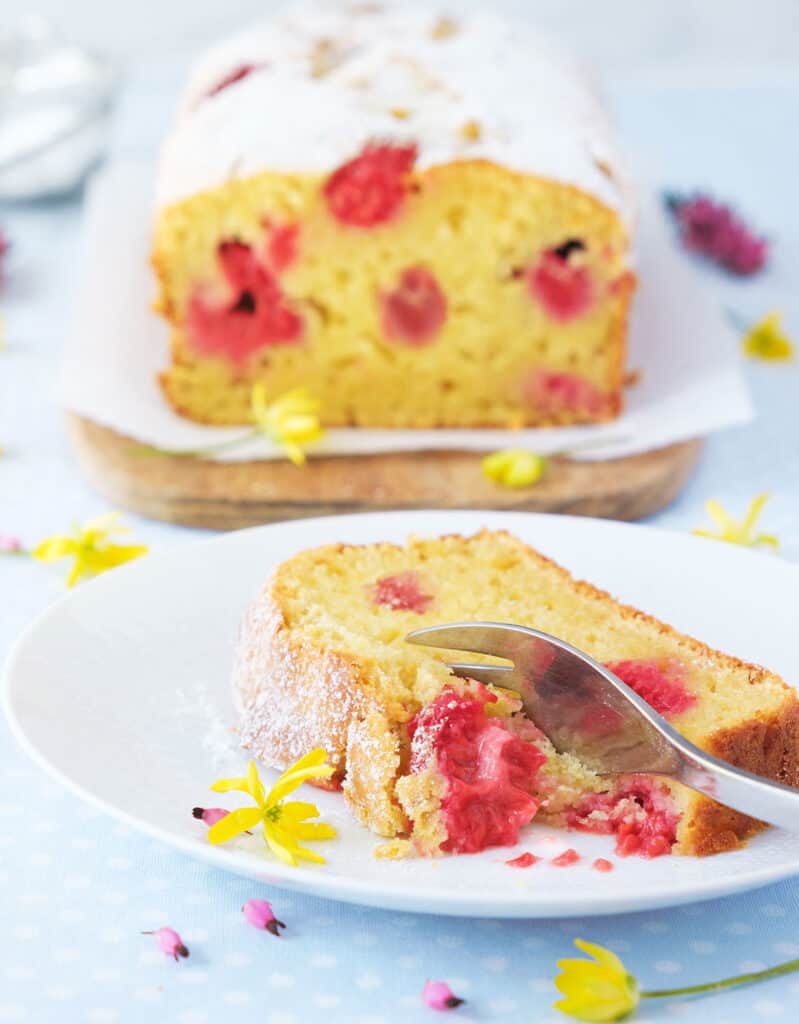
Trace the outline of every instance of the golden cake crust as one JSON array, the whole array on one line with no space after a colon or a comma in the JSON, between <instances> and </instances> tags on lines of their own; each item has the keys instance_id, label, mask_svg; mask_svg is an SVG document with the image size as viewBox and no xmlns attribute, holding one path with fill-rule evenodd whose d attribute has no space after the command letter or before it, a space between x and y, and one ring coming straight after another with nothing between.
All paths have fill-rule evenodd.
<instances>
[{"instance_id":1,"label":"golden cake crust","mask_svg":"<svg viewBox=\"0 0 799 1024\"><path fill-rule=\"evenodd\" d=\"M324 746L354 817L379 835L396 836L407 829L408 822L393 790L407 760L405 724L419 708L386 692L385 683L375 684L374 669L364 657L332 647L294 627L285 614L285 583L295 570L294 558L279 565L244 617L232 672L234 699L241 718L242 743L257 759L281 769L316 746ZM771 712L754 714L733 727L708 730L703 737L692 737L698 746L738 767L788 785L799 787L799 701L794 691L766 669L722 653L631 606L620 604L609 594L586 581L576 580L564 568L501 530L493 533L512 545L571 590L594 600L602 609L624 621L638 623L661 636L679 641L699 663L710 662L721 671L746 672L749 687L780 686L785 698ZM701 856L735 849L765 826L760 822L722 806L675 783L670 787L682 812L674 852ZM317 549L310 553L318 560L334 560L354 545L337 544ZM493 536L485 530L472 539L453 535L439 540L458 544ZM394 544L372 546L394 552L401 550Z\"/></svg>"}]
</instances>

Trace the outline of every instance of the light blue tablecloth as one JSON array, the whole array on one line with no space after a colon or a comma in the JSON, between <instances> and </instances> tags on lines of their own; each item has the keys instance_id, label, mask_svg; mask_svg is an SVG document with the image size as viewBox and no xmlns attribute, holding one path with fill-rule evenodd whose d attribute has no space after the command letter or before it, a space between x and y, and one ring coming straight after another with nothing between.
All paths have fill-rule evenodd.
<instances>
[{"instance_id":1,"label":"light blue tablecloth","mask_svg":"<svg viewBox=\"0 0 799 1024\"><path fill-rule=\"evenodd\" d=\"M209 869L116 824L57 787L16 749L4 726L0 728L0 1021L107 1022L342 1022L413 1022L437 1019L418 999L425 977L444 978L469 1002L451 1015L453 1020L553 1021L555 959L568 953L574 935L604 943L619 953L647 987L671 987L756 968L799 955L799 884L787 883L717 902L613 918L539 923L458 920L384 913L259 888L252 883ZM775 239L771 269L755 281L737 281L697 268L720 300L751 320L778 306L799 340L799 205L796 197L798 81L698 88L618 85L611 93L629 147L643 153L664 185L680 190L704 185L734 201ZM44 204L0 212L0 222L14 240L13 273L0 294L10 347L0 359L0 529L32 541L107 508L81 480L67 447L55 398L56 364L78 261L79 206ZM697 473L677 503L654 520L667 529L686 530L704 521L703 501L712 494L739 514L757 492L772 493L762 525L782 537L783 557L799 559L799 370L794 366L749 364L746 369L760 416L754 425L710 438ZM798 975L706 999L645 1006L636 1019L738 1022L797 1019ZM4 655L23 625L62 590L57 569L9 559L0 561L0 655ZM278 940L245 926L239 910L244 899L268 895L289 930ZM175 965L139 932L168 923L179 930L191 949L191 959ZM136 521L136 533L156 550L197 537L189 530Z\"/></svg>"}]
</instances>

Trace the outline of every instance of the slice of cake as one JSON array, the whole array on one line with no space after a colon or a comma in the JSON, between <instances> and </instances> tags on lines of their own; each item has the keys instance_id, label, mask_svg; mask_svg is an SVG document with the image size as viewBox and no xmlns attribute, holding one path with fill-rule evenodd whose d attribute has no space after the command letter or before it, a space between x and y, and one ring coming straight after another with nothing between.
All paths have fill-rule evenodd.
<instances>
[{"instance_id":1,"label":"slice of cake","mask_svg":"<svg viewBox=\"0 0 799 1024\"><path fill-rule=\"evenodd\" d=\"M166 396L177 412L202 423L248 423L252 384L261 381L270 397L303 385L319 400L325 424L400 427L559 424L606 420L620 413L629 307L635 279L629 263L629 201L606 116L580 66L523 24L509 24L490 14L451 18L427 7L338 3L305 5L219 46L199 62L161 157L152 261L158 278L157 307L172 327L171 363L160 379Z\"/></svg>"},{"instance_id":2,"label":"slice of cake","mask_svg":"<svg viewBox=\"0 0 799 1024\"><path fill-rule=\"evenodd\" d=\"M420 853L467 852L516 843L520 830L535 817L567 828L615 835L617 853L655 856L670 852L701 855L734 849L764 826L675 783L642 775L599 778L569 754L558 754L510 693L452 676L443 661L464 659L461 654L406 644L404 638L413 628L455 621L497 621L524 624L560 637L608 666L690 740L709 752L757 774L792 785L799 785L799 699L775 674L716 651L571 576L565 570L505 532L484 531L474 536L411 540L408 545L328 546L298 554L280 565L244 618L232 679L244 746L266 763L281 769L314 747L324 747L355 818L383 837L407 837Z\"/></svg>"}]
</instances>

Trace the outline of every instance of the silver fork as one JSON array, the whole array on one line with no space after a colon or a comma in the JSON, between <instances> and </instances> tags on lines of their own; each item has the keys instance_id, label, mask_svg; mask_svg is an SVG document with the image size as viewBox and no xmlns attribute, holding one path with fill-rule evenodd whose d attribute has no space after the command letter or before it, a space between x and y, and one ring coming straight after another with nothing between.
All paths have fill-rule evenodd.
<instances>
[{"instance_id":1,"label":"silver fork","mask_svg":"<svg viewBox=\"0 0 799 1024\"><path fill-rule=\"evenodd\" d=\"M643 773L669 777L744 814L799 833L799 791L737 768L702 751L683 737L617 676L577 648L553 636L524 626L486 622L467 622L424 628L408 634L407 642L453 651L481 653L510 661L510 665L459 662L447 663L455 675L512 690L520 696L525 713L544 733L559 752L572 752L587 766L600 774Z\"/></svg>"}]
</instances>

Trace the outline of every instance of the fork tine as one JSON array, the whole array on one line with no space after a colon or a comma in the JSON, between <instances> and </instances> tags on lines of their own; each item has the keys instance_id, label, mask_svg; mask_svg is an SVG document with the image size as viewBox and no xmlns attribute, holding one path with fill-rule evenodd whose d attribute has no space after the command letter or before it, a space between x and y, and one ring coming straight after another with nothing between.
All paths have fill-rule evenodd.
<instances>
[{"instance_id":1,"label":"fork tine","mask_svg":"<svg viewBox=\"0 0 799 1024\"><path fill-rule=\"evenodd\" d=\"M512 666L462 663L447 663L447 667L451 669L454 675L463 678L472 679L478 682L510 689L515 689L513 682L513 674L514 670Z\"/></svg>"},{"instance_id":2,"label":"fork tine","mask_svg":"<svg viewBox=\"0 0 799 1024\"><path fill-rule=\"evenodd\" d=\"M511 660L519 649L519 637L518 632L503 624L482 622L470 622L428 627L411 632L405 638L407 642L444 649L486 654Z\"/></svg>"}]
</instances>

